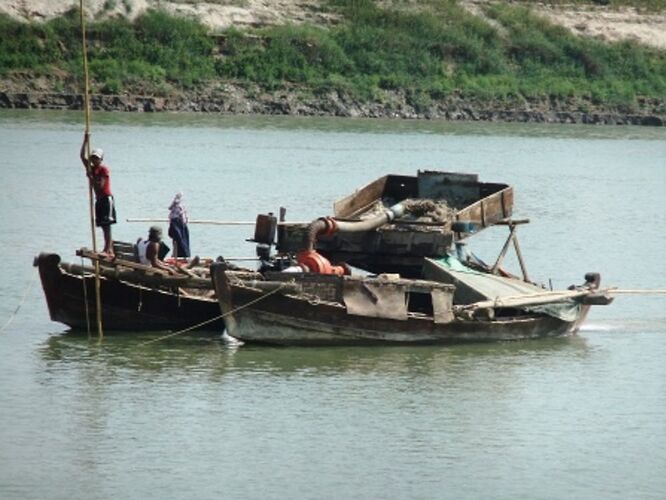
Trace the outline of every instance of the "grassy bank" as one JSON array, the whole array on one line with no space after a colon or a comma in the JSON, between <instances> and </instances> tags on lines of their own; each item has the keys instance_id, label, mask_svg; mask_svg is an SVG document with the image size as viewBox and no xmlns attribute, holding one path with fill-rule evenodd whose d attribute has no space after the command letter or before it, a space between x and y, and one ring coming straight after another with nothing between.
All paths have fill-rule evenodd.
<instances>
[{"instance_id":1,"label":"grassy bank","mask_svg":"<svg viewBox=\"0 0 666 500\"><path fill-rule=\"evenodd\" d=\"M629 42L609 44L579 37L534 15L528 7L501 3L485 6L484 17L473 16L454 1L438 0L419 2L419 8L405 8L397 1L392 9L380 8L371 0L329 0L323 6L339 14L341 21L330 27L295 25L241 31L233 29L212 36L199 23L152 10L132 22L122 19L99 21L88 26L90 68L95 92L113 94L126 92L160 95L193 90L214 81L231 81L274 90L287 86L309 89L314 95L337 90L361 100L380 100L384 91L398 90L407 94L413 104L424 106L453 93L478 100L507 101L523 98L580 99L597 104L632 109L637 107L642 99L662 99L666 93L666 52ZM80 27L76 10L62 17L42 24L24 24L0 16L0 77L18 74L47 77L54 87L81 89ZM664 0L633 0L650 9Z\"/></svg>"}]
</instances>

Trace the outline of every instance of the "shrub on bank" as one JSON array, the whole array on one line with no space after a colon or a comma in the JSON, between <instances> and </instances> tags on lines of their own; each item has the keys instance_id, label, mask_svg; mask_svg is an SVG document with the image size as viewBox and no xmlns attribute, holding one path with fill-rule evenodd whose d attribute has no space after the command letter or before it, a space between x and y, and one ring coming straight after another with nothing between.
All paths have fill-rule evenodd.
<instances>
[{"instance_id":1,"label":"shrub on bank","mask_svg":"<svg viewBox=\"0 0 666 500\"><path fill-rule=\"evenodd\" d=\"M393 8L381 7L371 0L330 0L322 5L339 13L340 22L327 28L306 25L269 27L253 30L230 29L213 37L194 20L173 17L161 11L148 11L133 22L118 18L90 23L87 30L93 91L106 93L139 92L162 94L174 89L191 89L215 79L256 84L265 89L296 86L320 94L334 91L363 100L381 100L384 91L399 91L421 110L454 92L483 100L510 100L520 96L540 98L581 98L616 106L632 107L639 96L660 99L666 94L666 52L626 42L609 44L579 37L532 14L529 8L500 3L485 6L485 14L492 22L470 14L453 0L425 0L408 9L397 2ZM49 74L55 68L80 79L81 73L80 27L77 10L73 10L61 17L45 23L22 24L0 15L0 74L28 70L37 74Z\"/></svg>"},{"instance_id":2,"label":"shrub on bank","mask_svg":"<svg viewBox=\"0 0 666 500\"><path fill-rule=\"evenodd\" d=\"M164 88L164 81L178 88L190 88L215 76L212 52L214 45L204 26L192 20L174 17L160 11L151 10L139 17L132 23L120 17L91 23L86 26L90 75L94 91L106 93L118 93L125 89L136 92L142 90L151 93ZM4 14L0 16L0 74L5 75L12 71L30 70L38 74L49 74L53 68L63 69L79 79L82 74L81 33L78 9L72 9L65 15L43 23L23 23L13 20Z\"/></svg>"}]
</instances>

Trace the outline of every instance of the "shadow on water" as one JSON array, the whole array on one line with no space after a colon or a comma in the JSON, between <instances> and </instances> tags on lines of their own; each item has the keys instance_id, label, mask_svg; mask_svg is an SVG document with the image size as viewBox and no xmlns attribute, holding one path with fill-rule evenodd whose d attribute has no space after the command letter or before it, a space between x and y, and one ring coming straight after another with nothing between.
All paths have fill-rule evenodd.
<instances>
[{"instance_id":1,"label":"shadow on water","mask_svg":"<svg viewBox=\"0 0 666 500\"><path fill-rule=\"evenodd\" d=\"M485 344L472 344L436 346L295 347L281 347L229 344L219 334L203 336L196 334L165 338L158 334L117 334L106 336L101 342L95 337L89 337L84 333L68 332L50 338L41 349L41 356L49 369L58 369L59 365L76 366L84 371L102 369L109 374L115 370L151 373L178 372L181 377L193 372L206 373L212 378L236 374L263 374L279 376L290 374L318 376L345 373L415 375L436 375L445 372L458 372L489 364L502 368L532 364L540 360L556 358L568 359L588 356L590 348L584 338L576 336L558 338Z\"/></svg>"}]
</instances>

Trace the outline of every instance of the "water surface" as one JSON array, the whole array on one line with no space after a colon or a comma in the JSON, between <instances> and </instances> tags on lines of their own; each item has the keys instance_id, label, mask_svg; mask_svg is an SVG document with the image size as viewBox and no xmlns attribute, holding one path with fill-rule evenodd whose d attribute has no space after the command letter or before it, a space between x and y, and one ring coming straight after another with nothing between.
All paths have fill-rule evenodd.
<instances>
[{"instance_id":1,"label":"water surface","mask_svg":"<svg viewBox=\"0 0 666 500\"><path fill-rule=\"evenodd\" d=\"M158 340L159 336L108 335L102 343L50 321L31 259L41 251L57 251L67 260L75 260L74 249L90 245L86 180L78 156L82 132L80 113L0 112L0 235L6 271L0 289L0 499L166 498L544 498L662 498L666 485L666 310L663 298L624 297L607 307L595 308L580 335L562 339L472 346L286 349L226 345L216 332ZM604 283L632 289L665 289L666 130L658 128L459 124L434 122L121 114L94 114L93 145L105 149L121 221L114 229L115 238L132 241L146 232L149 224L125 223L127 217L164 217L174 193L183 189L192 218L252 221L257 213L287 208L287 219L305 221L331 213L333 201L386 173L414 175L419 168L479 173L481 181L510 183L516 190L515 216L533 221L518 231L531 279L559 287L581 282L585 271L601 271ZM252 257L252 227L190 226L195 254ZM477 236L473 250L493 261L507 233L504 227Z\"/></svg>"}]
</instances>

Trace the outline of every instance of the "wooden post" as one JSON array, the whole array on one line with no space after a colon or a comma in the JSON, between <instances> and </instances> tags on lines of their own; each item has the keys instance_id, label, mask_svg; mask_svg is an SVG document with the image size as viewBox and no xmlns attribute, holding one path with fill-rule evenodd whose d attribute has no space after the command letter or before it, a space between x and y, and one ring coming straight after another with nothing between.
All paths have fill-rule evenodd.
<instances>
[{"instance_id":1,"label":"wooden post","mask_svg":"<svg viewBox=\"0 0 666 500\"><path fill-rule=\"evenodd\" d=\"M84 104L85 132L88 136L90 132L91 113L90 106L89 75L88 70L87 51L84 10L83 0L80 0L80 20L82 36L82 54L84 74ZM98 335L100 341L103 337L101 301L100 292L100 275L99 260L94 260L95 272L95 281L96 315ZM93 194L92 179L88 177L89 210L93 252L97 252L96 244L95 225L95 220L93 200ZM89 162L90 154L90 143L88 142L87 147L86 156ZM90 164L86 165L87 175L90 169Z\"/></svg>"},{"instance_id":2,"label":"wooden post","mask_svg":"<svg viewBox=\"0 0 666 500\"><path fill-rule=\"evenodd\" d=\"M510 233L498 257L496 262L490 271L494 274L497 274L497 271L501 265L504 258L507 252L509 246L512 240L514 235L515 227L513 224L510 224Z\"/></svg>"},{"instance_id":3,"label":"wooden post","mask_svg":"<svg viewBox=\"0 0 666 500\"><path fill-rule=\"evenodd\" d=\"M521 269L523 275L523 279L525 282L529 282L528 276L525 263L519 246L517 235L514 232L513 239L514 247Z\"/></svg>"}]
</instances>

